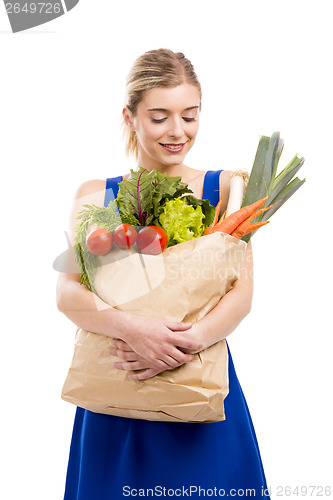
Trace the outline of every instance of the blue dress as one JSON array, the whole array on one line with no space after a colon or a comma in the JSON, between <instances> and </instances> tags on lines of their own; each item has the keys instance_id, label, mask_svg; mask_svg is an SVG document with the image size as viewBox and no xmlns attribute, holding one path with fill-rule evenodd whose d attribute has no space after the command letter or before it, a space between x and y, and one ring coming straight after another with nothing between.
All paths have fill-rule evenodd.
<instances>
[{"instance_id":1,"label":"blue dress","mask_svg":"<svg viewBox=\"0 0 333 500\"><path fill-rule=\"evenodd\" d=\"M214 423L193 423L150 421L126 418L94 413L78 407L76 411L67 474L64 500L118 500L128 497L161 497L200 498L206 496L220 497L224 495L236 498L244 498L248 489L256 490L250 496L269 499L263 467L254 428L245 398L238 380L228 345L229 359L229 393L225 400L225 408L226 420ZM216 206L219 198L219 177L220 171L207 171L204 182L203 199L209 199L212 205ZM105 207L118 191L118 184L123 178L119 176L107 180Z\"/></svg>"}]
</instances>

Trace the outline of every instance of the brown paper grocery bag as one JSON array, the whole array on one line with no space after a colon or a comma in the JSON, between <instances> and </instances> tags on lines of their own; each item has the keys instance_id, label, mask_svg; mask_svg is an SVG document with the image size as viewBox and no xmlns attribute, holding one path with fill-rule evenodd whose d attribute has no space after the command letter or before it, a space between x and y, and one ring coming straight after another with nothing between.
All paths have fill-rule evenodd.
<instances>
[{"instance_id":1,"label":"brown paper grocery bag","mask_svg":"<svg viewBox=\"0 0 333 500\"><path fill-rule=\"evenodd\" d=\"M223 402L228 393L228 354L225 339L194 355L192 361L172 370L168 370L150 379L139 381L128 379L128 372L113 367L114 357L108 353L112 340L105 336L77 329L74 356L62 392L62 399L91 411L124 417L183 422L217 422L225 419ZM168 248L158 255L147 255L132 251L110 253L99 259L99 265L94 281L94 285L99 296L106 303L118 309L135 315L153 317L175 321L196 322L206 315L231 288L239 276L247 244L226 234L217 232L213 234L194 239Z\"/></svg>"}]
</instances>

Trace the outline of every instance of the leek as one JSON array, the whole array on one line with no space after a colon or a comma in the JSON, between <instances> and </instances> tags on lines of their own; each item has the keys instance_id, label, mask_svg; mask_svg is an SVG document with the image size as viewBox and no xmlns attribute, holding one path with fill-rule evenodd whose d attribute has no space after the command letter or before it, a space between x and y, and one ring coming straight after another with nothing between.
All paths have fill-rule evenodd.
<instances>
[{"instance_id":1,"label":"leek","mask_svg":"<svg viewBox=\"0 0 333 500\"><path fill-rule=\"evenodd\" d=\"M245 192L247 183L249 178L249 174L245 171L238 171L233 172L230 178L230 189L227 207L225 217L238 210L241 208L244 197Z\"/></svg>"},{"instance_id":2,"label":"leek","mask_svg":"<svg viewBox=\"0 0 333 500\"><path fill-rule=\"evenodd\" d=\"M297 177L293 178L304 163L304 158L300 158L296 155L284 169L276 176L277 169L283 148L283 142L280 136L279 132L274 132L270 138L265 136L260 138L254 162L249 178L242 206L247 206L267 195L268 198L263 207L276 203L271 209L261 214L253 220L253 223L267 220L296 192L306 179L301 180ZM247 242L256 231L254 231L240 238Z\"/></svg>"}]
</instances>

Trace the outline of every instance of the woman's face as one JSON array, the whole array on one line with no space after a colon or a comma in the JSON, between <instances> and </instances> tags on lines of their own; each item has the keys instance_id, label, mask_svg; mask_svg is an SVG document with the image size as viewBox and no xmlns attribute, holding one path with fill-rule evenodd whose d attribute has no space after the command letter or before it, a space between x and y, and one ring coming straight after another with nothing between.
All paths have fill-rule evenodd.
<instances>
[{"instance_id":1,"label":"woman's face","mask_svg":"<svg viewBox=\"0 0 333 500\"><path fill-rule=\"evenodd\" d=\"M193 145L198 131L199 119L200 93L195 85L184 83L172 88L157 88L149 90L139 104L136 115L131 119L137 135L139 151L139 166L154 168L159 166L181 165L186 155Z\"/></svg>"}]
</instances>

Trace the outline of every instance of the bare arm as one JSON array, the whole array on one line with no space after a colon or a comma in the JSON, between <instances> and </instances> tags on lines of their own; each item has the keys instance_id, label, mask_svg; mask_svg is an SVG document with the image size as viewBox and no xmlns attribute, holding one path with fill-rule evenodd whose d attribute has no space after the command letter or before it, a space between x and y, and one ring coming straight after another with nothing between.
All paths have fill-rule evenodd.
<instances>
[{"instance_id":1,"label":"bare arm","mask_svg":"<svg viewBox=\"0 0 333 500\"><path fill-rule=\"evenodd\" d=\"M73 250L77 214L83 209L83 205L93 203L99 206L103 206L105 189L105 181L94 180L83 184L79 188L75 196L69 222L69 236L71 247L67 255L67 260L64 264L65 270L71 269L73 273L65 272L59 273L57 284L56 297L58 309L63 313L75 324L79 327L97 333L112 337L118 332L119 322L123 319L121 313L108 305L100 299L85 286L80 284L80 270L76 262Z\"/></svg>"},{"instance_id":2,"label":"bare arm","mask_svg":"<svg viewBox=\"0 0 333 500\"><path fill-rule=\"evenodd\" d=\"M213 310L192 327L192 332L195 336L195 338L202 339L206 348L231 334L251 310L253 294L253 257L251 239L247 246L243 264L239 278L235 283L233 287L219 302ZM227 207L230 190L230 178L233 172L225 170L220 173L220 196L223 200L220 215L222 215Z\"/></svg>"},{"instance_id":3,"label":"bare arm","mask_svg":"<svg viewBox=\"0 0 333 500\"><path fill-rule=\"evenodd\" d=\"M204 343L206 348L225 338L233 332L240 323L249 313L251 309L253 294L253 262L252 245L250 240L247 245L243 264L239 278L235 283L233 288L225 295L211 311L192 327L192 332L195 338L200 339Z\"/></svg>"}]
</instances>

